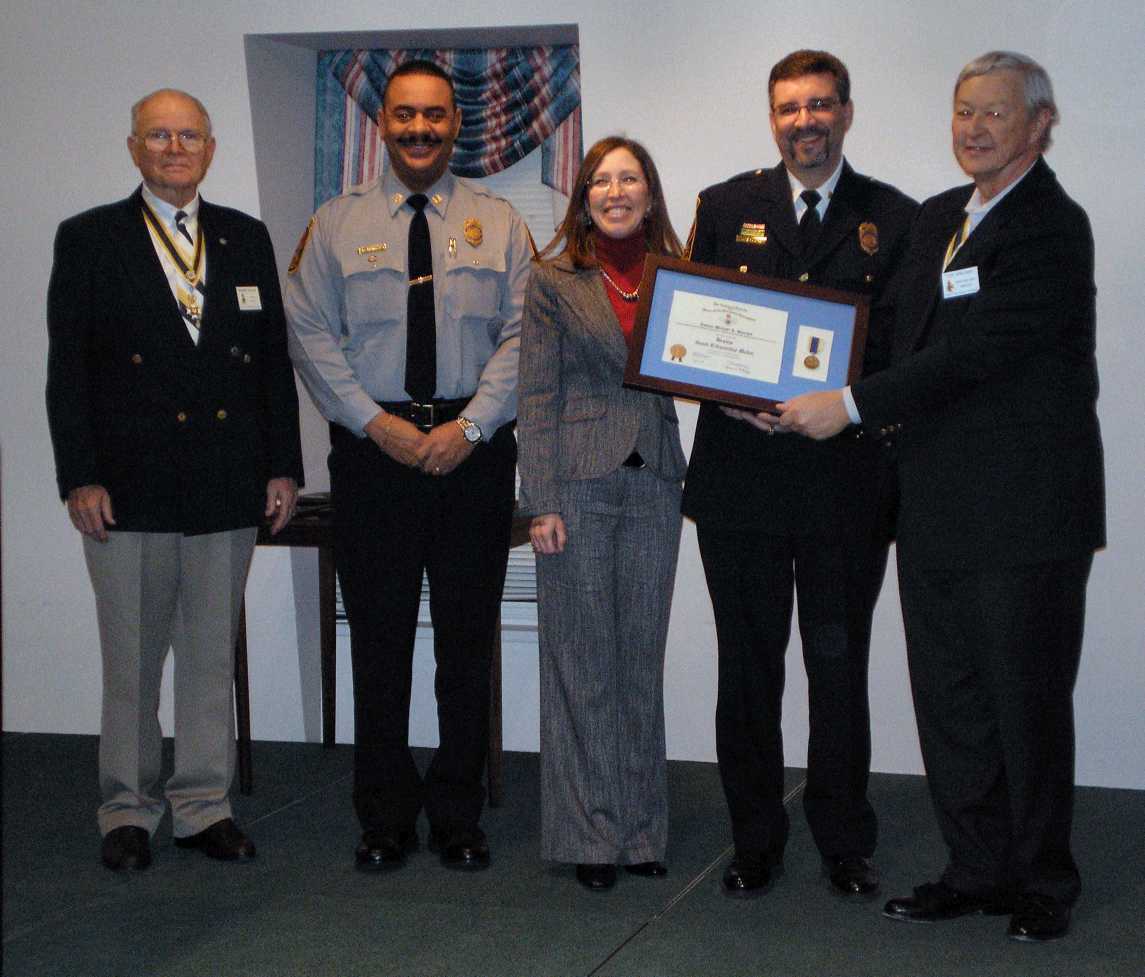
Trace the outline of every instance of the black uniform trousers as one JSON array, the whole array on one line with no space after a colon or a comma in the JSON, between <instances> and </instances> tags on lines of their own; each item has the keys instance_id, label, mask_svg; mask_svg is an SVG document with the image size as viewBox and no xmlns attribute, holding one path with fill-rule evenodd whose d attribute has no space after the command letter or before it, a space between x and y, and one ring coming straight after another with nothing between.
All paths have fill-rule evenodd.
<instances>
[{"instance_id":1,"label":"black uniform trousers","mask_svg":"<svg viewBox=\"0 0 1145 977\"><path fill-rule=\"evenodd\" d=\"M445 477L428 476L393 461L370 441L332 424L330 465L337 570L350 628L355 714L354 806L363 830L412 828L423 805L433 828L445 832L476 826L483 806L482 772L487 757L491 653L505 574L513 506L516 445L510 426L501 427L490 443L479 444L465 462ZM412 664L423 571L429 580L436 666L435 689L438 710L439 746L423 781L408 748Z\"/></svg>"},{"instance_id":2,"label":"black uniform trousers","mask_svg":"<svg viewBox=\"0 0 1145 977\"><path fill-rule=\"evenodd\" d=\"M871 751L867 677L872 614L885 570L889 540L885 522L880 522L881 539L867 539L860 545L834 537L768 533L700 520L697 524L698 542L714 611L719 651L716 720L717 758L731 820L737 859L774 864L780 863L788 832L788 817L783 804L784 767L781 720L786 654L795 594L798 590L798 619L808 683L809 720L808 767L802 806L821 855L872 855L877 841L877 818L866 796ZM886 495L887 519L893 498Z\"/></svg>"},{"instance_id":3,"label":"black uniform trousers","mask_svg":"<svg viewBox=\"0 0 1145 977\"><path fill-rule=\"evenodd\" d=\"M910 672L922 752L939 825L951 855L942 880L965 893L1038 893L1069 905L1080 893L1080 877L1070 849L1074 784L1074 743L1073 696L1083 636L1085 594L1093 554L1023 566L967 571L912 567L899 551L899 576Z\"/></svg>"}]
</instances>

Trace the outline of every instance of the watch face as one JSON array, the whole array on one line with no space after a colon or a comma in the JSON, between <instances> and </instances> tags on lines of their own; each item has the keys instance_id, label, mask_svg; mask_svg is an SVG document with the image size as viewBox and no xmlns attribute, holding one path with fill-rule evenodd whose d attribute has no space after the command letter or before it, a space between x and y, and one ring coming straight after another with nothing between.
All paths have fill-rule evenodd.
<instances>
[{"instance_id":1,"label":"watch face","mask_svg":"<svg viewBox=\"0 0 1145 977\"><path fill-rule=\"evenodd\" d=\"M478 425L467 418L458 418L458 422L462 428L465 439L471 443L478 443L481 439L482 433Z\"/></svg>"}]
</instances>

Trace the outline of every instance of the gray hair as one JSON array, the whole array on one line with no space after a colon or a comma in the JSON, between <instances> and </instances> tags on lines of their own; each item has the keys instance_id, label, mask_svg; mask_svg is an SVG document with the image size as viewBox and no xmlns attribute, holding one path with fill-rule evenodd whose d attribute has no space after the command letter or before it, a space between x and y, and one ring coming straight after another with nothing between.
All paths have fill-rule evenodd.
<instances>
[{"instance_id":1,"label":"gray hair","mask_svg":"<svg viewBox=\"0 0 1145 977\"><path fill-rule=\"evenodd\" d=\"M955 97L962 83L969 79L998 71L1011 70L1020 73L1024 86L1024 93L1028 115L1031 119L1043 110L1049 111L1049 122L1042 135L1039 151L1044 152L1051 146L1051 128L1058 123L1060 116L1054 98L1052 85L1048 74L1042 66L1027 56L1013 51L992 51L976 58L967 64L960 72L954 87Z\"/></svg>"},{"instance_id":2,"label":"gray hair","mask_svg":"<svg viewBox=\"0 0 1145 977\"><path fill-rule=\"evenodd\" d=\"M146 103L155 97L163 94L180 96L192 102L204 120L206 137L210 138L212 134L212 127L209 114L201 101L184 91L171 88L161 88L146 95L133 104L131 108L131 132L135 135L139 115Z\"/></svg>"}]
</instances>

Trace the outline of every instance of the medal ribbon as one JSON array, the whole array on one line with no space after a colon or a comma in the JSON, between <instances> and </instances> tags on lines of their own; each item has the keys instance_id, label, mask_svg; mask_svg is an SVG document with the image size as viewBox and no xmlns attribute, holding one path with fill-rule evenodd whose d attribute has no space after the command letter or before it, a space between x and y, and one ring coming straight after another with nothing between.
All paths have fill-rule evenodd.
<instances>
[{"instance_id":1,"label":"medal ribbon","mask_svg":"<svg viewBox=\"0 0 1145 977\"><path fill-rule=\"evenodd\" d=\"M204 236L201 223L198 225L193 256L189 264L179 246L167 233L160 220L145 202L142 209L145 222L190 287L191 293L185 297L191 301L186 301L180 296L178 300L181 313L197 331L199 327L200 311L193 294L196 291L205 297L205 289L202 283L203 249Z\"/></svg>"}]
</instances>

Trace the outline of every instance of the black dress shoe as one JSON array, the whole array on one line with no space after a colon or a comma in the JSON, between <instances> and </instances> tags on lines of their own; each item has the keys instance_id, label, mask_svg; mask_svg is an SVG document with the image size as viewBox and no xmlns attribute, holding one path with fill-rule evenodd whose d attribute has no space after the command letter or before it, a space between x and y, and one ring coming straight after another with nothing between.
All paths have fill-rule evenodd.
<instances>
[{"instance_id":1,"label":"black dress shoe","mask_svg":"<svg viewBox=\"0 0 1145 977\"><path fill-rule=\"evenodd\" d=\"M662 862L653 860L639 863L629 864L623 866L625 872L632 875L649 878L660 878L665 877L668 873L667 866Z\"/></svg>"},{"instance_id":2,"label":"black dress shoe","mask_svg":"<svg viewBox=\"0 0 1145 977\"><path fill-rule=\"evenodd\" d=\"M991 897L965 894L940 881L934 884L924 884L915 888L913 896L893 899L887 902L882 914L889 918L911 922L932 922L949 920L972 914L1001 915L1009 911L999 900Z\"/></svg>"},{"instance_id":3,"label":"black dress shoe","mask_svg":"<svg viewBox=\"0 0 1145 977\"><path fill-rule=\"evenodd\" d=\"M392 870L404 866L407 854L414 852L419 848L418 836L413 828L399 829L367 830L363 833L361 841L355 852L356 865L360 868L371 870Z\"/></svg>"},{"instance_id":4,"label":"black dress shoe","mask_svg":"<svg viewBox=\"0 0 1145 977\"><path fill-rule=\"evenodd\" d=\"M1062 938L1067 934L1070 921L1071 907L1049 897L1037 894L1027 894L1019 898L1008 928L1007 936L1016 940L1030 942L1046 942Z\"/></svg>"},{"instance_id":5,"label":"black dress shoe","mask_svg":"<svg viewBox=\"0 0 1145 977\"><path fill-rule=\"evenodd\" d=\"M592 891L603 891L613 888L617 880L617 873L615 864L594 864L582 863L576 865L576 880L583 886Z\"/></svg>"},{"instance_id":6,"label":"black dress shoe","mask_svg":"<svg viewBox=\"0 0 1145 977\"><path fill-rule=\"evenodd\" d=\"M852 854L851 856L837 856L826 859L825 864L832 887L840 893L852 896L872 896L879 891L880 883L879 872L869 859Z\"/></svg>"},{"instance_id":7,"label":"black dress shoe","mask_svg":"<svg viewBox=\"0 0 1145 977\"><path fill-rule=\"evenodd\" d=\"M104 836L101 845L101 858L104 865L114 871L126 870L141 871L149 867L151 863L148 832L141 827L128 825L114 829Z\"/></svg>"},{"instance_id":8,"label":"black dress shoe","mask_svg":"<svg viewBox=\"0 0 1145 977\"><path fill-rule=\"evenodd\" d=\"M248 837L237 827L231 818L226 818L216 822L204 830L188 837L174 839L175 847L187 849L200 849L210 858L226 861L252 860L256 854L255 847Z\"/></svg>"},{"instance_id":9,"label":"black dress shoe","mask_svg":"<svg viewBox=\"0 0 1145 977\"><path fill-rule=\"evenodd\" d=\"M763 895L772 881L772 872L766 864L736 859L731 862L725 871L722 880L723 891L728 896L734 898L753 898Z\"/></svg>"},{"instance_id":10,"label":"black dress shoe","mask_svg":"<svg viewBox=\"0 0 1145 977\"><path fill-rule=\"evenodd\" d=\"M463 870L482 870L490 866L490 852L485 833L479 828L473 827L445 833L435 829L431 830L429 841L429 851L439 854L442 865L448 868Z\"/></svg>"}]
</instances>

